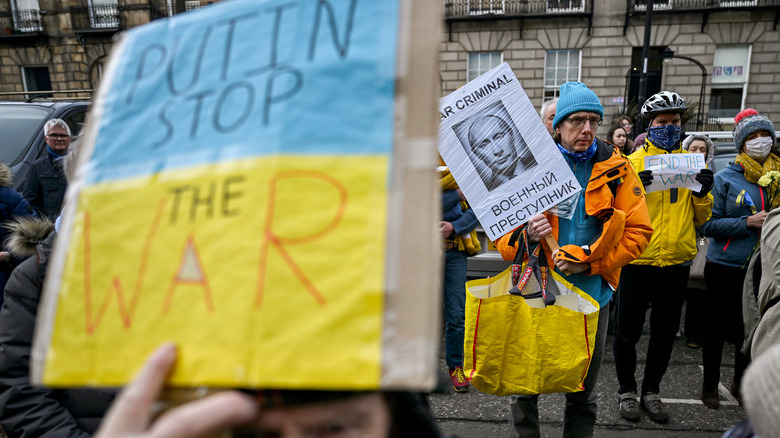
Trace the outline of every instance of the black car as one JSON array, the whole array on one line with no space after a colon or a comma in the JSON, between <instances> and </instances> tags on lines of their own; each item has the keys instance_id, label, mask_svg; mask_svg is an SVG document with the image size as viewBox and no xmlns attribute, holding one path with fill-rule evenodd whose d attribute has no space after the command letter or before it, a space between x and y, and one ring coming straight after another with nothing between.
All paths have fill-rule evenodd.
<instances>
[{"instance_id":1,"label":"black car","mask_svg":"<svg viewBox=\"0 0 780 438\"><path fill-rule=\"evenodd\" d=\"M27 172L31 164L46 153L46 145L43 131L45 123L49 120L57 118L64 120L70 128L72 135L76 136L83 126L90 103L86 101L69 100L59 101L0 102L0 130L3 139L0 143L0 160L9 165L14 173L14 188L21 193Z\"/></svg>"}]
</instances>

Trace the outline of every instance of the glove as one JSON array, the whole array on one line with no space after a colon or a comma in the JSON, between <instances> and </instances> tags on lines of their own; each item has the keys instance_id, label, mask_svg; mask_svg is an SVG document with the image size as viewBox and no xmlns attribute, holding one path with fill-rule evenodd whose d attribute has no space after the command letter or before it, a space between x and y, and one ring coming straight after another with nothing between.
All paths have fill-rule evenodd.
<instances>
[{"instance_id":1,"label":"glove","mask_svg":"<svg viewBox=\"0 0 780 438\"><path fill-rule=\"evenodd\" d=\"M694 193L694 196L701 198L706 196L711 190L714 184L714 175L712 169L703 169L696 175L695 179L703 185L700 191Z\"/></svg>"},{"instance_id":2,"label":"glove","mask_svg":"<svg viewBox=\"0 0 780 438\"><path fill-rule=\"evenodd\" d=\"M645 171L638 172L638 176L639 176L642 183L645 187L651 184L653 180L652 170L643 170Z\"/></svg>"}]
</instances>

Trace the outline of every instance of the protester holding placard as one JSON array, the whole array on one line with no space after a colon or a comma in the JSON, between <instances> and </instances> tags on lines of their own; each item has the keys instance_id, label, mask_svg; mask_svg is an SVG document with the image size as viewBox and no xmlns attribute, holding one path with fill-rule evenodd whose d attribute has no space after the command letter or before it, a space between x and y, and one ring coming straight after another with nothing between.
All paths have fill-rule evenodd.
<instances>
[{"instance_id":1,"label":"protester holding placard","mask_svg":"<svg viewBox=\"0 0 780 438\"><path fill-rule=\"evenodd\" d=\"M608 315L608 305L618 282L621 267L639 255L648 243L652 230L639 179L629 164L617 148L595 138L596 130L603 118L603 107L598 98L584 83L569 82L562 85L553 123L555 131L554 138L562 155L582 187L571 220L548 213L532 216L526 225L529 241L538 242L550 234L562 245L548 261L548 266L554 266L570 282L591 296L600 306L594 351L584 384L584 391L565 394L567 400L564 423L564 436L592 436L597 416L597 400L594 391L605 349ZM539 436L538 395L513 395L510 401L510 413L514 428L510 436ZM498 239L497 245L504 259L512 260L518 250L516 245L509 245L511 232ZM550 248L544 242L546 254L551 254Z\"/></svg>"},{"instance_id":2,"label":"protester holding placard","mask_svg":"<svg viewBox=\"0 0 780 438\"><path fill-rule=\"evenodd\" d=\"M734 339L737 346L741 346L744 338L744 327L741 309L743 284L749 259L757 244L767 212L780 205L780 196L769 197L772 191L777 192L778 182L771 182L768 187L761 187L759 179L770 172L780 170L780 157L770 152L776 137L775 127L768 118L751 109L747 109L737 115L733 134L738 154L735 162L716 174L713 192L714 200L711 219L701 227L703 234L711 238L704 274L710 297L704 334L702 402L713 410L719 407L718 386L720 382L720 368L725 338ZM739 390L742 376L748 361L739 348L735 348L734 376L730 386L732 394L739 399Z\"/></svg>"},{"instance_id":3,"label":"protester holding placard","mask_svg":"<svg viewBox=\"0 0 780 438\"><path fill-rule=\"evenodd\" d=\"M621 292L617 298L616 333L614 343L614 353L619 387L621 416L630 421L639 421L640 415L637 400L637 383L635 377L637 361L636 345L640 339L648 307L652 304L650 320L650 337L641 389L641 407L647 411L653 421L664 423L670 419L659 395L660 384L668 366L675 336L679 329L681 313L691 262L696 254L695 228L708 220L711 213L712 197L709 193L713 183L712 171L704 169L695 174L694 180L702 187L696 192L686 188L674 188L646 193L646 201L654 231L649 245L640 256L623 270L621 280ZM649 186L653 180L653 171L645 168L645 157L654 156L665 162L669 159L682 162L688 153L681 148L681 116L687 109L685 102L676 92L662 91L649 98L642 107L642 115L649 125L645 144L627 158L638 172L644 186Z\"/></svg>"}]
</instances>

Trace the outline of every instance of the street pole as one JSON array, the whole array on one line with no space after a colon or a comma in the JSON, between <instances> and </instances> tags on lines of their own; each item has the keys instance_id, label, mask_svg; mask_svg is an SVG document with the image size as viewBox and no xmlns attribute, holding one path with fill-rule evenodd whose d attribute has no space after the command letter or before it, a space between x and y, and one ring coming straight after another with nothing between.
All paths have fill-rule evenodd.
<instances>
[{"instance_id":1,"label":"street pole","mask_svg":"<svg viewBox=\"0 0 780 438\"><path fill-rule=\"evenodd\" d=\"M640 73L640 77L637 104L638 109L637 118L635 124L635 136L644 131L644 125L641 114L641 107L646 99L647 83L647 78L649 51L651 32L651 20L653 5L653 0L647 0L645 22L644 40L642 54L642 69Z\"/></svg>"}]
</instances>

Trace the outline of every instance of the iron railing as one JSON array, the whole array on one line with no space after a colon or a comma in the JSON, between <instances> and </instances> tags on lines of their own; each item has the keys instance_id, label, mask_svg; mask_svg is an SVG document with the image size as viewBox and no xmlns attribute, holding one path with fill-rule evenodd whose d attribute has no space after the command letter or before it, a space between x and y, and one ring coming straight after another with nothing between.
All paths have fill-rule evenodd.
<instances>
[{"instance_id":1,"label":"iron railing","mask_svg":"<svg viewBox=\"0 0 780 438\"><path fill-rule=\"evenodd\" d=\"M592 14L592 2L587 0L443 0L445 19L471 19L534 16L583 14Z\"/></svg>"},{"instance_id":2,"label":"iron railing","mask_svg":"<svg viewBox=\"0 0 780 438\"><path fill-rule=\"evenodd\" d=\"M42 31L42 27L40 11L36 9L22 9L20 10L0 12L0 31L4 34L9 34L33 32L37 32Z\"/></svg>"},{"instance_id":3,"label":"iron railing","mask_svg":"<svg viewBox=\"0 0 780 438\"><path fill-rule=\"evenodd\" d=\"M96 30L107 30L118 29L120 26L119 12L116 3L94 3L89 6L70 7L72 25L74 32Z\"/></svg>"},{"instance_id":4,"label":"iron railing","mask_svg":"<svg viewBox=\"0 0 780 438\"><path fill-rule=\"evenodd\" d=\"M653 0L653 11L702 11L724 9L737 9L744 8L748 9L761 8L775 8L780 7L780 0ZM627 0L629 12L646 11L647 0Z\"/></svg>"}]
</instances>

